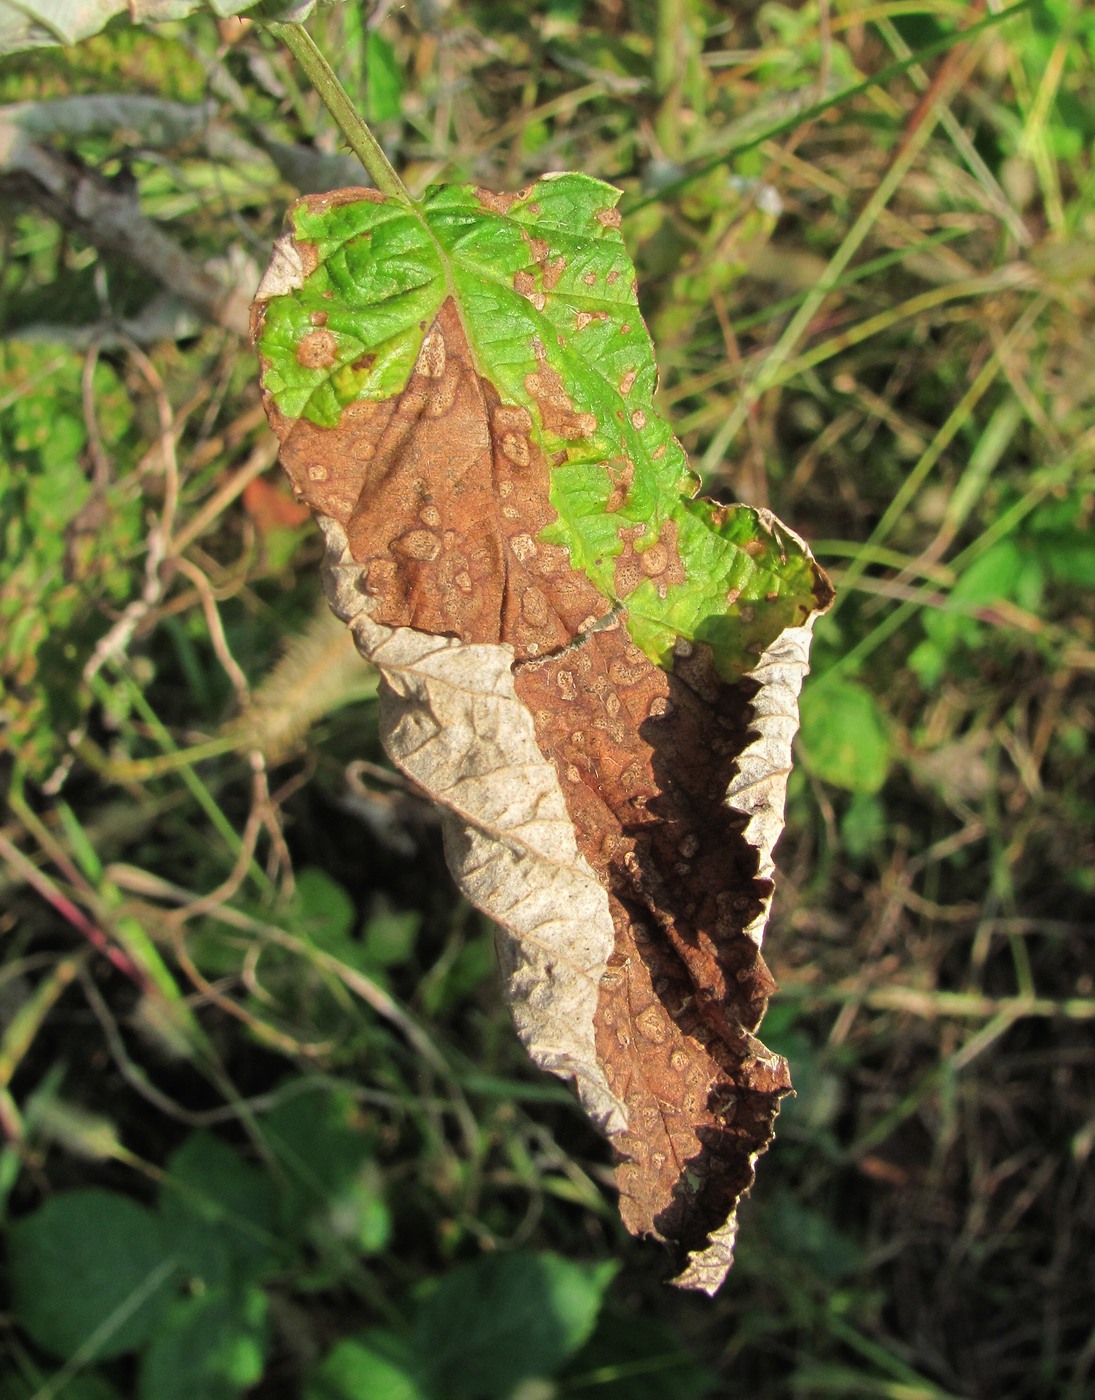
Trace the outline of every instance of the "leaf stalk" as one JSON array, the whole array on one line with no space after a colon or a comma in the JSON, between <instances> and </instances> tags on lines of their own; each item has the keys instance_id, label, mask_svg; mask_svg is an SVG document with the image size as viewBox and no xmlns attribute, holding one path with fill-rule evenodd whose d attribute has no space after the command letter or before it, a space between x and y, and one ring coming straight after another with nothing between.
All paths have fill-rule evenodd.
<instances>
[{"instance_id":1,"label":"leaf stalk","mask_svg":"<svg viewBox=\"0 0 1095 1400\"><path fill-rule=\"evenodd\" d=\"M413 208L415 203L368 126L358 112L351 99L315 42L301 25L282 22L268 22L265 28L289 49L321 98L349 145L380 192Z\"/></svg>"}]
</instances>

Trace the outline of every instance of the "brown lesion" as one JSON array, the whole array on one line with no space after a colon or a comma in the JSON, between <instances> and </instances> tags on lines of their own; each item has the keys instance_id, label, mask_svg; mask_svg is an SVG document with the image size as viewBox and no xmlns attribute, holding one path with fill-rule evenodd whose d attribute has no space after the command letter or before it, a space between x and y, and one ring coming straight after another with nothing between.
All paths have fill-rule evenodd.
<instances>
[{"instance_id":1,"label":"brown lesion","mask_svg":"<svg viewBox=\"0 0 1095 1400\"><path fill-rule=\"evenodd\" d=\"M634 462L627 457L607 462L605 466L612 488L604 507L606 515L619 512L627 503L634 481L635 469Z\"/></svg>"},{"instance_id":2,"label":"brown lesion","mask_svg":"<svg viewBox=\"0 0 1095 1400\"><path fill-rule=\"evenodd\" d=\"M567 644L585 619L604 611L603 601L586 579L571 568L567 550L538 539L556 514L549 503L550 464L534 439L534 417L523 407L503 404L495 388L479 375L454 303L449 299L423 337L413 372L401 394L382 402L363 400L346 407L336 429L281 418L271 404L271 420L283 439L282 460L302 500L344 525L353 557L361 564L376 621L474 641L509 641L519 661L547 654ZM542 408L561 435L578 436L589 427L567 397L556 374L541 365ZM319 327L310 336L331 334Z\"/></svg>"},{"instance_id":3,"label":"brown lesion","mask_svg":"<svg viewBox=\"0 0 1095 1400\"><path fill-rule=\"evenodd\" d=\"M544 428L549 432L565 440L572 441L586 439L593 435L597 427L595 415L577 409L567 392L561 377L548 363L543 343L534 337L532 344L538 367L536 371L527 375L525 381L526 390L538 408Z\"/></svg>"},{"instance_id":4,"label":"brown lesion","mask_svg":"<svg viewBox=\"0 0 1095 1400\"><path fill-rule=\"evenodd\" d=\"M337 364L337 342L335 336L329 331L323 328L316 328L303 336L298 343L295 355L298 364L307 369L331 369Z\"/></svg>"},{"instance_id":5,"label":"brown lesion","mask_svg":"<svg viewBox=\"0 0 1095 1400\"><path fill-rule=\"evenodd\" d=\"M536 280L527 270L518 270L513 276L513 287L518 294L525 298L539 311L544 311L547 301L546 294L538 288Z\"/></svg>"},{"instance_id":6,"label":"brown lesion","mask_svg":"<svg viewBox=\"0 0 1095 1400\"><path fill-rule=\"evenodd\" d=\"M753 1036L774 983L747 929L761 912L771 886L757 875L757 853L743 835L744 818L725 806L725 793L749 734L754 686L746 680L730 687L718 677L704 648L694 648L683 669L691 679L656 668L620 628L590 635L579 648L516 673L517 692L533 713L540 748L556 765L581 850L609 889L617 949L602 984L596 1029L598 1049L610 1085L628 1106L629 1132L617 1139L622 1214L630 1230L662 1236L686 1250L700 1248L709 1233L720 1226L752 1179L751 1157L768 1145L779 1099L790 1087L783 1061L766 1056Z\"/></svg>"},{"instance_id":7,"label":"brown lesion","mask_svg":"<svg viewBox=\"0 0 1095 1400\"><path fill-rule=\"evenodd\" d=\"M475 196L481 207L490 212L504 216L508 215L514 204L526 200L534 186L530 184L516 193L496 193L483 188L478 188L474 191ZM534 206L529 206L534 213Z\"/></svg>"},{"instance_id":8,"label":"brown lesion","mask_svg":"<svg viewBox=\"0 0 1095 1400\"><path fill-rule=\"evenodd\" d=\"M665 598L669 587L685 582L685 574L677 546L678 526L674 520L664 520L661 526L657 538L640 549L638 544L648 532L648 527L642 523L631 526L620 526L618 533L622 547L614 562L614 579L617 596L625 600L646 579L652 580L660 598Z\"/></svg>"},{"instance_id":9,"label":"brown lesion","mask_svg":"<svg viewBox=\"0 0 1095 1400\"><path fill-rule=\"evenodd\" d=\"M539 282L544 292L550 292L554 290L561 278L567 266L567 258L561 253L552 258L550 244L545 240L530 234L527 229L521 229L522 236L530 251L532 262L539 270Z\"/></svg>"}]
</instances>

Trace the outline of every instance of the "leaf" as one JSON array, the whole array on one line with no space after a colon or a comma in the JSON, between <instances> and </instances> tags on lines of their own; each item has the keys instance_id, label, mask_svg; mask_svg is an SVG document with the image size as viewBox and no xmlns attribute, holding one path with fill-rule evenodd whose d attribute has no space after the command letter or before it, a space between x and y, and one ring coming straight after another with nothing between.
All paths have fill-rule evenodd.
<instances>
[{"instance_id":1,"label":"leaf","mask_svg":"<svg viewBox=\"0 0 1095 1400\"><path fill-rule=\"evenodd\" d=\"M395 52L391 44L375 29L369 29L365 36L366 99L368 120L374 124L400 117L403 88L402 77Z\"/></svg>"},{"instance_id":2,"label":"leaf","mask_svg":"<svg viewBox=\"0 0 1095 1400\"><path fill-rule=\"evenodd\" d=\"M410 1337L377 1328L338 1343L310 1373L305 1388L306 1400L457 1400L510 1400L524 1382L553 1377L590 1337L617 1266L611 1263L582 1265L549 1252L534 1254L515 1252L481 1257L444 1275L417 1308Z\"/></svg>"},{"instance_id":3,"label":"leaf","mask_svg":"<svg viewBox=\"0 0 1095 1400\"><path fill-rule=\"evenodd\" d=\"M189 1400L197 1394L204 1400L231 1400L257 1382L264 1372L269 1303L264 1289L252 1284L239 1287L217 1286L191 1296L174 1299L140 1361L138 1400Z\"/></svg>"},{"instance_id":4,"label":"leaf","mask_svg":"<svg viewBox=\"0 0 1095 1400\"><path fill-rule=\"evenodd\" d=\"M170 1158L158 1212L181 1268L191 1277L194 1292L224 1285L239 1278L260 1280L275 1272L284 1259L275 1225L273 1191L270 1177L244 1162L229 1146L205 1131L194 1132Z\"/></svg>"},{"instance_id":5,"label":"leaf","mask_svg":"<svg viewBox=\"0 0 1095 1400\"><path fill-rule=\"evenodd\" d=\"M283 1099L262 1120L263 1134L284 1178L278 1213L283 1231L292 1237L308 1240L324 1257L337 1256L345 1244L368 1254L382 1251L390 1235L390 1218L382 1193L382 1183L374 1158L374 1143L361 1124L359 1111L351 1092L339 1087L319 1087Z\"/></svg>"},{"instance_id":6,"label":"leaf","mask_svg":"<svg viewBox=\"0 0 1095 1400\"><path fill-rule=\"evenodd\" d=\"M415 1360L403 1340L385 1331L374 1330L356 1338L345 1339L336 1344L307 1377L303 1400L358 1400L367 1396L371 1400L431 1400L415 1375Z\"/></svg>"},{"instance_id":7,"label":"leaf","mask_svg":"<svg viewBox=\"0 0 1095 1400\"><path fill-rule=\"evenodd\" d=\"M429 1392L450 1400L481 1400L511 1395L515 1387L526 1379L552 1376L591 1335L605 1291L617 1269L613 1263L585 1266L551 1253L527 1254L515 1253L482 1257L447 1274L421 1306L416 1323L414 1352L424 1370Z\"/></svg>"},{"instance_id":8,"label":"leaf","mask_svg":"<svg viewBox=\"0 0 1095 1400\"><path fill-rule=\"evenodd\" d=\"M802 725L800 745L804 760L812 772L825 781L857 793L871 794L877 792L885 782L891 754L891 740L885 716L874 697L864 686L852 681L833 681L824 688L809 693L802 706Z\"/></svg>"},{"instance_id":9,"label":"leaf","mask_svg":"<svg viewBox=\"0 0 1095 1400\"><path fill-rule=\"evenodd\" d=\"M965 670L970 674L980 674L981 664L975 653L992 636L993 628L987 619L1000 603L1014 602L1029 610L1039 611L1045 580L1043 566L1037 550L1010 537L999 541L974 560L963 572L941 608L925 610L923 620L926 637L910 654L910 664L924 687L936 686L944 675Z\"/></svg>"},{"instance_id":10,"label":"leaf","mask_svg":"<svg viewBox=\"0 0 1095 1400\"><path fill-rule=\"evenodd\" d=\"M0 375L0 651L0 720L5 744L38 778L51 770L86 705L85 688L71 684L107 627L106 615L132 595L135 584L131 562L143 529L140 501L129 480L112 481L101 491L91 489L83 456L87 432L82 400L83 357L40 347L8 345ZM131 447L132 409L121 381L101 359L91 375L105 450L122 455Z\"/></svg>"},{"instance_id":11,"label":"leaf","mask_svg":"<svg viewBox=\"0 0 1095 1400\"><path fill-rule=\"evenodd\" d=\"M498 952L518 1031L537 1064L575 1082L584 1106L618 1149L621 1210L628 1229L668 1240L685 1268L677 1282L714 1291L730 1264L735 1212L789 1085L786 1066L754 1037L773 983L759 954L811 622L832 591L803 544L767 512L699 500L683 451L651 402L657 375L616 213L617 190L580 175L548 176L515 196L443 187L413 207L358 188L300 200L260 289L253 316L267 406L294 489L315 511L328 542L324 573L329 599L381 676L381 734L390 757L441 804L449 862L464 893L499 924Z\"/></svg>"},{"instance_id":12,"label":"leaf","mask_svg":"<svg viewBox=\"0 0 1095 1400\"><path fill-rule=\"evenodd\" d=\"M115 1192L94 1188L66 1192L52 1198L34 1213L15 1222L9 1232L9 1265L15 1318L39 1346L55 1356L66 1359L86 1350L88 1360L120 1355L141 1345L153 1332L164 1301L163 1285L174 1270L167 1259L159 1223L147 1208Z\"/></svg>"}]
</instances>

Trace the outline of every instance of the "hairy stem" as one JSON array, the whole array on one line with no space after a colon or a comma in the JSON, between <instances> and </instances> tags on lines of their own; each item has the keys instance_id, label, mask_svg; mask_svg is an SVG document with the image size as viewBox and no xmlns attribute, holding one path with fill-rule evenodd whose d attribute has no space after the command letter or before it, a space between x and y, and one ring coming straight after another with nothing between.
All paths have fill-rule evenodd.
<instances>
[{"instance_id":1,"label":"hairy stem","mask_svg":"<svg viewBox=\"0 0 1095 1400\"><path fill-rule=\"evenodd\" d=\"M321 98L353 151L380 192L413 207L413 200L367 125L312 38L301 25L271 21L265 27L290 50Z\"/></svg>"}]
</instances>

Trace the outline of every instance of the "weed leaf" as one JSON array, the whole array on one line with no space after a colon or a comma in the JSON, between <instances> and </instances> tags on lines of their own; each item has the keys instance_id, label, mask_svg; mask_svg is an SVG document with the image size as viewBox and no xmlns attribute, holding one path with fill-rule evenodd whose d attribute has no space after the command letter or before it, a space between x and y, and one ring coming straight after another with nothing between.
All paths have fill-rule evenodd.
<instances>
[{"instance_id":1,"label":"weed leaf","mask_svg":"<svg viewBox=\"0 0 1095 1400\"><path fill-rule=\"evenodd\" d=\"M61 1193L12 1226L8 1240L14 1316L41 1348L62 1359L84 1351L87 1360L121 1355L142 1345L152 1335L166 1299L168 1280L174 1272L173 1264L165 1267L164 1243L160 1223L148 1209L121 1194L96 1187Z\"/></svg>"}]
</instances>

